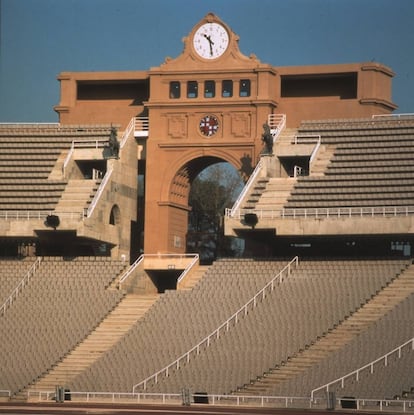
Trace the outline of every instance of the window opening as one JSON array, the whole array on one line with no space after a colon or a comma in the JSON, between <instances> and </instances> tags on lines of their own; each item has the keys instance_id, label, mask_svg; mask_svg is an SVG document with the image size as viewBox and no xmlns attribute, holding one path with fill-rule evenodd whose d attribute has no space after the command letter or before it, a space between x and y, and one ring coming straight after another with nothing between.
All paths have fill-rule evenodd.
<instances>
[{"instance_id":1,"label":"window opening","mask_svg":"<svg viewBox=\"0 0 414 415\"><path fill-rule=\"evenodd\" d=\"M172 81L171 83L170 81L170 98L175 99L176 99L180 98L181 94L180 82L176 81Z\"/></svg>"},{"instance_id":2,"label":"window opening","mask_svg":"<svg viewBox=\"0 0 414 415\"><path fill-rule=\"evenodd\" d=\"M233 81L231 80L223 80L222 83L222 97L232 97L233 95Z\"/></svg>"},{"instance_id":3,"label":"window opening","mask_svg":"<svg viewBox=\"0 0 414 415\"><path fill-rule=\"evenodd\" d=\"M240 97L245 97L250 96L250 80L241 80L240 83Z\"/></svg>"},{"instance_id":4,"label":"window opening","mask_svg":"<svg viewBox=\"0 0 414 415\"><path fill-rule=\"evenodd\" d=\"M212 80L208 80L204 82L204 97L207 98L211 98L215 97L215 81Z\"/></svg>"},{"instance_id":5,"label":"window opening","mask_svg":"<svg viewBox=\"0 0 414 415\"><path fill-rule=\"evenodd\" d=\"M188 81L187 84L187 98L197 98L198 94L198 86L197 81Z\"/></svg>"}]
</instances>

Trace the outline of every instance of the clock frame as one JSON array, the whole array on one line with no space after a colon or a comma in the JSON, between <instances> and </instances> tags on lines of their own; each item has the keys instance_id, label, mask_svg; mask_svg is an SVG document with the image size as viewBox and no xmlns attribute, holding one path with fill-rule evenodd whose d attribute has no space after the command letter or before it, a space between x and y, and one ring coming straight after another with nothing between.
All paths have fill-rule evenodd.
<instances>
[{"instance_id":1,"label":"clock frame","mask_svg":"<svg viewBox=\"0 0 414 415\"><path fill-rule=\"evenodd\" d=\"M201 25L195 32L193 36L193 47L197 55L203 59L212 60L219 58L225 53L228 48L230 39L228 31L226 29L222 24L214 22L208 22Z\"/></svg>"}]
</instances>

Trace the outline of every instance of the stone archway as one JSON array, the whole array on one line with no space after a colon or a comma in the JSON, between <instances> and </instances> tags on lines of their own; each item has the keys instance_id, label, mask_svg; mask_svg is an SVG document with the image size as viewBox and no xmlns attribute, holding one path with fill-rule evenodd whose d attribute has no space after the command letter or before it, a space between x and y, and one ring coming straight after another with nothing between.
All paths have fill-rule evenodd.
<instances>
[{"instance_id":1,"label":"stone archway","mask_svg":"<svg viewBox=\"0 0 414 415\"><path fill-rule=\"evenodd\" d=\"M159 167L156 171L146 173L150 176L150 182L154 184L158 182L153 176L159 176L163 175L164 179L159 189L160 197L156 200L151 200L149 195L155 192L154 186L147 193L146 216L146 224L145 229L151 229L151 233L145 232L145 253L184 253L186 248L186 237L188 225L188 214L190 210L188 200L192 181L203 170L213 164L221 162L228 162L237 170L241 172L244 167L243 163L244 157L237 157L233 154L225 150L219 151L212 149L207 156L206 151L200 152L189 151L186 155L171 163L164 175Z\"/></svg>"}]
</instances>

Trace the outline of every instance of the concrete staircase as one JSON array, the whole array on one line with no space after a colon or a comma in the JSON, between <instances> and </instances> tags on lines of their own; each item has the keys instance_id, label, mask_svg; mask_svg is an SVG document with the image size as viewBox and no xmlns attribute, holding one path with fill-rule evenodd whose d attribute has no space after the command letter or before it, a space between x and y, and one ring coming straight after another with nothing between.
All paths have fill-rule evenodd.
<instances>
[{"instance_id":1,"label":"concrete staircase","mask_svg":"<svg viewBox=\"0 0 414 415\"><path fill-rule=\"evenodd\" d=\"M321 145L317 153L316 157L310 166L310 176L324 176L326 169L330 162L334 154L335 146L331 145Z\"/></svg>"},{"instance_id":2,"label":"concrete staircase","mask_svg":"<svg viewBox=\"0 0 414 415\"><path fill-rule=\"evenodd\" d=\"M56 213L67 212L83 212L86 207L87 209L91 202L96 191L99 186L99 180L70 179L61 197L56 206L55 211Z\"/></svg>"},{"instance_id":3,"label":"concrete staircase","mask_svg":"<svg viewBox=\"0 0 414 415\"><path fill-rule=\"evenodd\" d=\"M355 337L367 329L367 327L385 315L407 297L414 292L414 265L411 265L392 282L366 303L358 310L342 322L342 323L319 339L307 348L298 352L282 365L275 368L253 383L240 389L236 394L245 395L250 395L267 396L274 387L304 372L309 368L324 360L331 353L338 350L344 346Z\"/></svg>"},{"instance_id":4,"label":"concrete staircase","mask_svg":"<svg viewBox=\"0 0 414 415\"><path fill-rule=\"evenodd\" d=\"M190 273L186 275L185 279L181 282L177 288L180 290L192 290L205 273L210 267L210 266L203 265L205 266L199 265L199 266L195 268L196 269L190 271Z\"/></svg>"},{"instance_id":5,"label":"concrete staircase","mask_svg":"<svg viewBox=\"0 0 414 415\"><path fill-rule=\"evenodd\" d=\"M277 138L275 143L276 147L278 145L290 145L294 142L294 138L297 133L298 135L298 130L295 128L286 128L281 131L281 132Z\"/></svg>"},{"instance_id":6,"label":"concrete staircase","mask_svg":"<svg viewBox=\"0 0 414 415\"><path fill-rule=\"evenodd\" d=\"M255 205L255 210L260 210L267 211L271 210L276 211L280 211L286 203L297 180L298 179L289 177L287 178L269 178L265 190L261 194L257 201Z\"/></svg>"},{"instance_id":7,"label":"concrete staircase","mask_svg":"<svg viewBox=\"0 0 414 415\"><path fill-rule=\"evenodd\" d=\"M53 368L33 385L26 389L32 390L53 391L57 385L64 386L70 383L71 380L91 365L118 342L158 299L159 295L143 295L127 294L118 305L101 323L90 335ZM24 390L20 395L21 396L27 396Z\"/></svg>"},{"instance_id":8,"label":"concrete staircase","mask_svg":"<svg viewBox=\"0 0 414 415\"><path fill-rule=\"evenodd\" d=\"M65 150L60 153L60 154L48 178L50 180L64 180L63 166L69 150Z\"/></svg>"},{"instance_id":9,"label":"concrete staircase","mask_svg":"<svg viewBox=\"0 0 414 415\"><path fill-rule=\"evenodd\" d=\"M259 177L253 185L246 197L242 205L242 209L255 209L256 205L266 188L266 186L269 180L269 178L263 177Z\"/></svg>"}]
</instances>

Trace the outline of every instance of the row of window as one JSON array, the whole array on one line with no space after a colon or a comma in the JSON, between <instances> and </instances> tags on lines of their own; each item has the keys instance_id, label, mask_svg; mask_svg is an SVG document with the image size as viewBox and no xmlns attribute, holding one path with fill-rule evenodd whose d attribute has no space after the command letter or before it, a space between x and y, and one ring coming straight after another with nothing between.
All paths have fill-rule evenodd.
<instances>
[{"instance_id":1,"label":"row of window","mask_svg":"<svg viewBox=\"0 0 414 415\"><path fill-rule=\"evenodd\" d=\"M199 83L198 81L186 81L186 98L198 98ZM233 93L234 81L230 80L222 80L221 83L221 97L225 98L232 97ZM204 87L204 98L214 98L216 95L216 81L212 80L206 80L203 85ZM250 80L246 79L238 81L239 87L239 97L246 97L250 96L251 92ZM170 98L175 99L181 98L181 81L171 81L170 84Z\"/></svg>"}]
</instances>

